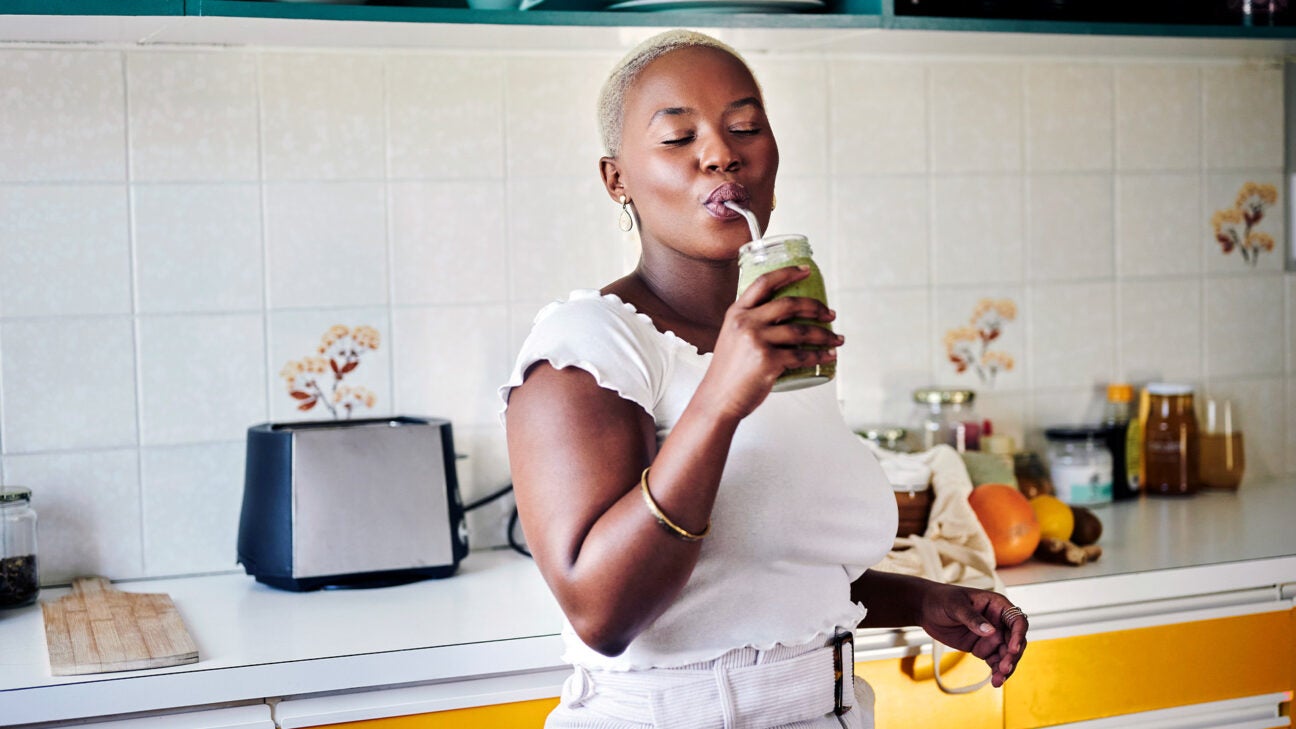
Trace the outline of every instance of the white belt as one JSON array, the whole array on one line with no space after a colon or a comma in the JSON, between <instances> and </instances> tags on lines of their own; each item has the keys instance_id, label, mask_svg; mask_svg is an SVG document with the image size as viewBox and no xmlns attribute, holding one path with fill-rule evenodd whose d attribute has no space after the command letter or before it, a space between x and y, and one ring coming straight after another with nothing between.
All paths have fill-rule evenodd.
<instances>
[{"instance_id":1,"label":"white belt","mask_svg":"<svg viewBox=\"0 0 1296 729\"><path fill-rule=\"evenodd\" d=\"M843 632L828 645L784 660L732 667L717 659L711 669L653 669L645 671L591 671L579 666L563 688L563 703L573 707L582 706L615 719L652 726L661 729L758 729L845 713L854 705L852 633Z\"/></svg>"}]
</instances>

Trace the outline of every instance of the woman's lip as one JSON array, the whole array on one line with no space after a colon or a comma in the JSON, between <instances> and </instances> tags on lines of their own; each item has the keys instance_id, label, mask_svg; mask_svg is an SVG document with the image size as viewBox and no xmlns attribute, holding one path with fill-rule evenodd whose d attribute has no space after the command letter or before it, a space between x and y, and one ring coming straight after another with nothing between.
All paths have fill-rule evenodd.
<instances>
[{"instance_id":1,"label":"woman's lip","mask_svg":"<svg viewBox=\"0 0 1296 729\"><path fill-rule=\"evenodd\" d=\"M746 207L750 199L750 195L744 186L735 182L726 182L713 189L703 203L707 205L716 204L722 204L727 201Z\"/></svg>"},{"instance_id":2,"label":"woman's lip","mask_svg":"<svg viewBox=\"0 0 1296 729\"><path fill-rule=\"evenodd\" d=\"M723 201L717 202L707 202L703 206L709 214L718 219L727 220L744 219L741 214L725 206Z\"/></svg>"}]
</instances>

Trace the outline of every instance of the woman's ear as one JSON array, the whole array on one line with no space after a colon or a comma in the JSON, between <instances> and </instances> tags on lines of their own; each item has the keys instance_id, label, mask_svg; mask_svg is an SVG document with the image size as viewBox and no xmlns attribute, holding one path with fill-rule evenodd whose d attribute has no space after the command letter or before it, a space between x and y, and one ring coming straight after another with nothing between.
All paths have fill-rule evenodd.
<instances>
[{"instance_id":1,"label":"woman's ear","mask_svg":"<svg viewBox=\"0 0 1296 729\"><path fill-rule=\"evenodd\" d=\"M617 159L603 156L600 160L600 172L608 195L615 202L620 203L622 196L627 196L622 180Z\"/></svg>"}]
</instances>

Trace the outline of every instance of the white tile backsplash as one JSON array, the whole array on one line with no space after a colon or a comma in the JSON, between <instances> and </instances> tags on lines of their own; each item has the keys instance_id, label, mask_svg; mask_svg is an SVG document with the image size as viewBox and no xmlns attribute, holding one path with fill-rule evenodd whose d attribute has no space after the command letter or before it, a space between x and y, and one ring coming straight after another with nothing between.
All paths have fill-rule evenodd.
<instances>
[{"instance_id":1,"label":"white tile backsplash","mask_svg":"<svg viewBox=\"0 0 1296 729\"><path fill-rule=\"evenodd\" d=\"M1286 239L1283 211L1288 208L1288 201L1284 199L1284 185L1282 173L1270 170L1256 170L1243 172L1213 172L1205 175L1205 207L1200 231L1205 265L1204 270L1208 273L1238 273L1250 271L1279 272L1283 270ZM1277 202L1263 210L1261 218L1249 230L1258 245L1266 235L1273 249L1261 251L1252 261L1245 260L1241 252L1235 248L1225 255L1222 245L1215 238L1212 216L1218 212L1235 208L1240 194L1248 183L1272 186L1277 194Z\"/></svg>"},{"instance_id":2,"label":"white tile backsplash","mask_svg":"<svg viewBox=\"0 0 1296 729\"><path fill-rule=\"evenodd\" d=\"M999 175L995 176L959 176L935 178L931 194L933 281L936 285L956 284L1014 284L1024 279L1023 181L1019 176Z\"/></svg>"},{"instance_id":3,"label":"white tile backsplash","mask_svg":"<svg viewBox=\"0 0 1296 729\"><path fill-rule=\"evenodd\" d=\"M1112 176L1104 174L1039 174L1028 177L1026 250L1028 279L1035 282L1110 278L1114 271L1113 189L1114 183Z\"/></svg>"},{"instance_id":4,"label":"white tile backsplash","mask_svg":"<svg viewBox=\"0 0 1296 729\"><path fill-rule=\"evenodd\" d=\"M930 67L931 137L930 141L931 169L936 173L984 172L1014 172L1023 169L1022 131L1023 127L1023 66L1013 63L942 63Z\"/></svg>"},{"instance_id":5,"label":"white tile backsplash","mask_svg":"<svg viewBox=\"0 0 1296 729\"><path fill-rule=\"evenodd\" d=\"M1112 169L1114 148L1114 77L1110 64L1035 64L1026 68L1026 157L1028 169L1039 171L1087 171Z\"/></svg>"},{"instance_id":6,"label":"white tile backsplash","mask_svg":"<svg viewBox=\"0 0 1296 729\"><path fill-rule=\"evenodd\" d=\"M1211 169L1261 168L1282 168L1284 158L1283 135L1284 124L1283 105L1283 68L1274 64L1247 63L1239 65L1209 66L1202 69L1202 92L1204 108L1204 164Z\"/></svg>"},{"instance_id":7,"label":"white tile backsplash","mask_svg":"<svg viewBox=\"0 0 1296 729\"><path fill-rule=\"evenodd\" d=\"M0 185L0 311L6 316L33 316L99 314L123 314L131 312L131 296L128 192L124 185L44 185L32 186Z\"/></svg>"},{"instance_id":8,"label":"white tile backsplash","mask_svg":"<svg viewBox=\"0 0 1296 729\"><path fill-rule=\"evenodd\" d=\"M1197 65L1130 64L1116 67L1116 163L1119 170L1176 170L1197 169L1201 160L1201 126L1200 71Z\"/></svg>"},{"instance_id":9,"label":"white tile backsplash","mask_svg":"<svg viewBox=\"0 0 1296 729\"><path fill-rule=\"evenodd\" d=\"M272 183L265 187L265 232L269 268L268 303L271 308L386 305L389 295L386 214L386 185L380 182L326 182L322 183Z\"/></svg>"},{"instance_id":10,"label":"white tile backsplash","mask_svg":"<svg viewBox=\"0 0 1296 729\"><path fill-rule=\"evenodd\" d=\"M1202 269L1202 245L1193 245L1203 237L1203 230L1209 231L1209 217L1201 212L1201 179L1197 173L1170 173L1166 174L1120 174L1116 180L1117 274L1126 277L1179 275L1200 273Z\"/></svg>"},{"instance_id":11,"label":"white tile backsplash","mask_svg":"<svg viewBox=\"0 0 1296 729\"><path fill-rule=\"evenodd\" d=\"M1282 372L1285 365L1284 340L1270 333L1281 331L1285 324L1284 297L1284 282L1279 274L1243 275L1211 277L1206 280L1204 292L1205 321L1206 374L1209 378L1262 375Z\"/></svg>"},{"instance_id":12,"label":"white tile backsplash","mask_svg":"<svg viewBox=\"0 0 1296 729\"><path fill-rule=\"evenodd\" d=\"M124 181L126 177L126 104L122 54L114 51L82 50L11 50L0 53L0 87L3 91L3 101L0 105L0 181Z\"/></svg>"},{"instance_id":13,"label":"white tile backsplash","mask_svg":"<svg viewBox=\"0 0 1296 729\"><path fill-rule=\"evenodd\" d=\"M393 271L392 295L394 304L461 304L505 301L508 294L507 261L507 200L503 181L429 181L425 182L392 182L389 187L389 221L392 241Z\"/></svg>"},{"instance_id":14,"label":"white tile backsplash","mask_svg":"<svg viewBox=\"0 0 1296 729\"><path fill-rule=\"evenodd\" d=\"M45 585L66 584L76 577L99 575L120 579L144 576L141 530L143 515L140 500L139 455L135 448L3 456L6 483L23 485L32 489L32 506L38 515L38 553L41 583Z\"/></svg>"},{"instance_id":15,"label":"white tile backsplash","mask_svg":"<svg viewBox=\"0 0 1296 729\"><path fill-rule=\"evenodd\" d=\"M1199 381L1203 373L1202 298L1202 282L1196 276L1166 279L1122 281L1118 287L1119 309L1116 373L1118 378L1136 382L1159 381Z\"/></svg>"},{"instance_id":16,"label":"white tile backsplash","mask_svg":"<svg viewBox=\"0 0 1296 729\"><path fill-rule=\"evenodd\" d=\"M248 427L267 419L265 331L261 314L232 314L147 316L139 321L140 421L140 442L144 446L242 439Z\"/></svg>"},{"instance_id":17,"label":"white tile backsplash","mask_svg":"<svg viewBox=\"0 0 1296 729\"><path fill-rule=\"evenodd\" d=\"M307 309L270 312L267 317L269 361L266 373L269 383L271 421L292 421L346 419L345 408L330 410L326 403L332 403L339 387L362 388L375 397L372 407L353 407L352 418L381 417L398 414L393 402L392 365L394 342L390 324L391 310L385 307L348 309ZM318 387L313 405L303 411L306 399L293 397L282 374L289 362L299 362L307 358L328 358L331 353L324 348L325 336L336 326L344 327L349 331L359 327L371 327L378 332L377 347L361 351L355 367L338 379L325 361L323 373L314 379ZM345 361L339 360L339 370Z\"/></svg>"},{"instance_id":18,"label":"white tile backsplash","mask_svg":"<svg viewBox=\"0 0 1296 729\"><path fill-rule=\"evenodd\" d=\"M0 344L3 397L3 449L6 454L59 450L136 446L138 442L136 428L136 366L133 327L129 316L88 318L8 319L0 323Z\"/></svg>"},{"instance_id":19,"label":"white tile backsplash","mask_svg":"<svg viewBox=\"0 0 1296 729\"><path fill-rule=\"evenodd\" d=\"M508 59L506 74L506 147L510 152L505 165L510 178L549 177L559 175L599 179L599 158L605 154L597 129L596 101L603 81L617 58L539 56Z\"/></svg>"},{"instance_id":20,"label":"white tile backsplash","mask_svg":"<svg viewBox=\"0 0 1296 729\"><path fill-rule=\"evenodd\" d=\"M1069 388L1089 386L1110 381L1113 374L1114 287L1110 282L1036 285L1024 305L1030 316L1030 347L1026 356L1031 365L1033 388Z\"/></svg>"},{"instance_id":21,"label":"white tile backsplash","mask_svg":"<svg viewBox=\"0 0 1296 729\"><path fill-rule=\"evenodd\" d=\"M388 91L388 172L395 179L458 179L503 178L505 167L504 129L505 63L504 59L481 56L458 57L447 55L392 55L386 59Z\"/></svg>"},{"instance_id":22,"label":"white tile backsplash","mask_svg":"<svg viewBox=\"0 0 1296 729\"><path fill-rule=\"evenodd\" d=\"M374 407L353 416L434 415L453 420L465 499L479 498L509 481L496 393L537 310L575 288L599 287L631 270L638 257L638 235L617 230L618 206L600 185L594 98L616 54L228 48L107 49L70 47L0 50L0 324L0 475L36 488L42 517L60 538L46 580L93 570L115 578L232 569L245 428L255 422L329 418L322 405L303 412L279 375L287 362L318 355L321 335L333 325L375 327L380 341L342 381L374 393ZM847 339L835 388L850 424L908 423L913 387L933 383L975 388L979 413L1029 447L1043 447L1041 426L1097 419L1107 380L1180 380L1232 399L1247 430L1251 478L1296 470L1296 277L1282 272L1277 249L1250 267L1215 243L1210 217L1250 181L1281 185L1281 73L1245 59L1153 61L1035 57L959 60L947 56L873 57L828 52L755 55L782 157L771 231L808 233ZM944 336L969 321L982 299L1013 313L985 349L1014 363L989 382L950 363ZM512 500L504 499L470 518L475 546L503 544ZM1285 239L1285 200L1256 227L1280 244Z\"/></svg>"},{"instance_id":23,"label":"white tile backsplash","mask_svg":"<svg viewBox=\"0 0 1296 729\"><path fill-rule=\"evenodd\" d=\"M486 426L499 424L497 388L507 379L511 363L507 332L507 312L503 305L484 306L422 307L398 308L393 313L393 354L396 378L402 385L396 405L400 412L446 418L455 423L471 426Z\"/></svg>"},{"instance_id":24,"label":"white tile backsplash","mask_svg":"<svg viewBox=\"0 0 1296 729\"><path fill-rule=\"evenodd\" d=\"M384 64L380 55L364 54L267 53L260 56L263 176L269 180L381 179L386 173L384 121Z\"/></svg>"},{"instance_id":25,"label":"white tile backsplash","mask_svg":"<svg viewBox=\"0 0 1296 729\"><path fill-rule=\"evenodd\" d=\"M245 442L241 441L162 447L141 448L141 488L144 519L143 542L145 571L151 576L236 570L237 537L244 481Z\"/></svg>"},{"instance_id":26,"label":"white tile backsplash","mask_svg":"<svg viewBox=\"0 0 1296 729\"><path fill-rule=\"evenodd\" d=\"M138 310L143 313L260 311L264 303L264 272L260 184L252 183L225 184L136 184L133 193L135 250Z\"/></svg>"},{"instance_id":27,"label":"white tile backsplash","mask_svg":"<svg viewBox=\"0 0 1296 729\"><path fill-rule=\"evenodd\" d=\"M252 53L204 52L178 54L170 52L132 52L126 54L126 78L128 94L131 178L138 181L256 181L260 175L256 57Z\"/></svg>"},{"instance_id":28,"label":"white tile backsplash","mask_svg":"<svg viewBox=\"0 0 1296 729\"><path fill-rule=\"evenodd\" d=\"M930 280L930 210L929 179L924 176L886 177L841 177L833 179L831 189L834 214L832 236L836 246L835 278L839 286L846 288L889 286L926 286Z\"/></svg>"},{"instance_id":29,"label":"white tile backsplash","mask_svg":"<svg viewBox=\"0 0 1296 729\"><path fill-rule=\"evenodd\" d=\"M829 166L833 175L852 175L922 173L927 171L929 154L928 133L927 70L922 64L869 62L854 60L843 60L830 65L830 125L828 137L831 151Z\"/></svg>"}]
</instances>

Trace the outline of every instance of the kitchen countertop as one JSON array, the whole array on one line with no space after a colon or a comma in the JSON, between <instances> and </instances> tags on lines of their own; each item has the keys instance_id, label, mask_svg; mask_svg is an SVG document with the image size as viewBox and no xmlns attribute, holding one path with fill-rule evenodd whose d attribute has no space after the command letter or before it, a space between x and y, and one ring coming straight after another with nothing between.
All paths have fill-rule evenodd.
<instances>
[{"instance_id":1,"label":"kitchen countertop","mask_svg":"<svg viewBox=\"0 0 1296 729\"><path fill-rule=\"evenodd\" d=\"M49 677L40 609L36 606L0 612L0 726L175 708L247 702L269 697L297 697L356 689L464 680L500 674L540 674L561 670L560 612L531 561L510 551L472 552L454 578L379 589L293 593L267 588L241 573L117 583L119 590L170 593L200 649L199 663L163 669L66 677ZM1296 481L1284 479L1246 485L1238 492L1205 492L1192 497L1148 497L1094 509L1104 524L1102 559L1079 567L1032 562L999 570L1011 598L1044 625L1050 613L1231 591L1269 589L1290 600L1296 574ZM553 678L534 683L537 696L551 695ZM46 589L40 599L56 600L66 589ZM513 691L511 701L528 698L526 691Z\"/></svg>"}]
</instances>

